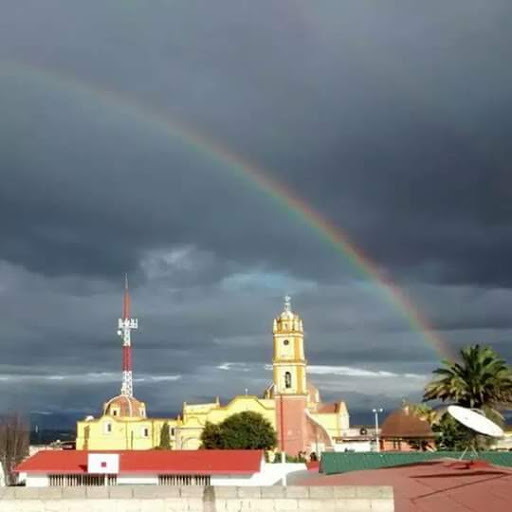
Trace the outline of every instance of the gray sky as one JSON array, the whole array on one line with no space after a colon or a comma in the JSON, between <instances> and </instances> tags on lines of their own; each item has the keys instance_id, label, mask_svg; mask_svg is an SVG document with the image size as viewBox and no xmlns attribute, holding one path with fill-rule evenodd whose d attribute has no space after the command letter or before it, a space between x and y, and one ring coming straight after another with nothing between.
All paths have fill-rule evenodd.
<instances>
[{"instance_id":1,"label":"gray sky","mask_svg":"<svg viewBox=\"0 0 512 512\"><path fill-rule=\"evenodd\" d=\"M455 348L470 342L488 343L511 360L512 271L511 132L512 69L508 64L512 38L508 24L512 11L509 1L404 2L274 1L109 1L3 0L0 21L0 173L0 410L16 407L42 412L70 410L93 413L120 388L121 351L115 328L120 311L124 271L130 274L133 308L141 327L134 337L135 393L151 410L176 412L182 402L261 392L271 377L271 319L282 310L282 296L289 292L307 330L306 348L311 376L327 400L346 399L351 411L366 411L377 405L393 409L403 397L417 399L439 356L376 283L366 277L316 229L228 162L224 153L205 149L178 128L182 125L262 170L352 239L385 275L400 285L445 342Z\"/></svg>"}]
</instances>

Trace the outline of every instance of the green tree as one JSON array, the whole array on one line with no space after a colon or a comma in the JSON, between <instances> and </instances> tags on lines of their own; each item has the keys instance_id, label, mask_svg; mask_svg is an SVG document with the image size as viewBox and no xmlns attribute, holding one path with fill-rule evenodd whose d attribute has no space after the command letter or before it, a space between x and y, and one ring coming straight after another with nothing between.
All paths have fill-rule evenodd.
<instances>
[{"instance_id":1,"label":"green tree","mask_svg":"<svg viewBox=\"0 0 512 512\"><path fill-rule=\"evenodd\" d=\"M512 405L512 372L504 360L500 358L496 352L489 347L482 347L478 344L464 348L460 352L460 362L443 361L443 367L437 369L432 372L438 376L425 387L424 401L439 399L444 402L449 402L470 408L480 409L493 419L502 417L498 409Z\"/></svg>"},{"instance_id":2,"label":"green tree","mask_svg":"<svg viewBox=\"0 0 512 512\"><path fill-rule=\"evenodd\" d=\"M437 424L432 426L432 430L437 434L436 445L438 450L449 451L460 451L465 449L475 441L475 436L471 431L458 422L452 417L449 414L445 413ZM477 443L474 447L478 447Z\"/></svg>"},{"instance_id":3,"label":"green tree","mask_svg":"<svg viewBox=\"0 0 512 512\"><path fill-rule=\"evenodd\" d=\"M222 449L222 439L221 428L219 424L214 424L207 421L201 435L201 441L202 443L201 448L206 449Z\"/></svg>"},{"instance_id":4,"label":"green tree","mask_svg":"<svg viewBox=\"0 0 512 512\"><path fill-rule=\"evenodd\" d=\"M165 450L171 449L170 438L170 433L169 424L165 421L161 428L160 437L160 441L159 448Z\"/></svg>"},{"instance_id":5,"label":"green tree","mask_svg":"<svg viewBox=\"0 0 512 512\"><path fill-rule=\"evenodd\" d=\"M404 405L408 406L413 415L421 420L426 421L432 426L434 424L439 420L438 413L427 404L425 403L412 403L406 402Z\"/></svg>"},{"instance_id":6,"label":"green tree","mask_svg":"<svg viewBox=\"0 0 512 512\"><path fill-rule=\"evenodd\" d=\"M478 344L461 349L459 362L443 361L443 367L437 369L433 372L438 377L425 386L424 401L439 400L469 408L481 410L486 416L495 421L502 422L503 418L499 410L512 404L512 371L493 349L489 347L482 347ZM450 450L461 450L472 446L477 449L482 449L489 446L489 439L476 434L459 423L446 413L437 424L433 426L433 430L438 434L437 443L439 449Z\"/></svg>"},{"instance_id":7,"label":"green tree","mask_svg":"<svg viewBox=\"0 0 512 512\"><path fill-rule=\"evenodd\" d=\"M268 450L273 449L276 445L276 434L272 426L261 414L250 411L243 412L231 415L218 425L206 424L201 436L202 447L206 449L261 449Z\"/></svg>"}]
</instances>

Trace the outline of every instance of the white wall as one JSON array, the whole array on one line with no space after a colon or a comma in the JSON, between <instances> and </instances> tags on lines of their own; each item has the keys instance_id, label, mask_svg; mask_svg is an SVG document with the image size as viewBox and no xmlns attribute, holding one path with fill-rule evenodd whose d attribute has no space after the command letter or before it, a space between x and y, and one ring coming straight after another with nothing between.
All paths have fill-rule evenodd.
<instances>
[{"instance_id":1,"label":"white wall","mask_svg":"<svg viewBox=\"0 0 512 512\"><path fill-rule=\"evenodd\" d=\"M121 474L123 475L118 475L117 480L117 484L120 485L134 484L135 485L158 485L158 475L150 475L152 474L144 475L139 475L135 474L131 475L127 474Z\"/></svg>"},{"instance_id":2,"label":"white wall","mask_svg":"<svg viewBox=\"0 0 512 512\"><path fill-rule=\"evenodd\" d=\"M90 488L80 487L69 489L52 488L44 489L14 488L3 489L0 504L1 512L66 512L72 511L109 512L129 510L133 512L153 512L166 510L183 511L215 510L220 511L250 510L257 511L280 512L284 510L321 510L321 512L357 511L362 512L393 512L394 508L392 487L377 486L365 487L344 486L332 487L266 487L246 489L239 487L224 487L221 495L206 497L204 487L166 487L150 488L138 486L122 486L118 487Z\"/></svg>"},{"instance_id":3,"label":"white wall","mask_svg":"<svg viewBox=\"0 0 512 512\"><path fill-rule=\"evenodd\" d=\"M211 484L215 486L270 486L275 484L281 480L283 476L298 471L302 471L307 469L305 464L301 463L288 463L282 464L279 463L275 464L264 464L260 472L249 476L237 475L224 475L212 476Z\"/></svg>"},{"instance_id":4,"label":"white wall","mask_svg":"<svg viewBox=\"0 0 512 512\"><path fill-rule=\"evenodd\" d=\"M26 479L26 486L29 487L48 487L49 485L49 480L48 475L44 474L27 474Z\"/></svg>"},{"instance_id":5,"label":"white wall","mask_svg":"<svg viewBox=\"0 0 512 512\"><path fill-rule=\"evenodd\" d=\"M310 443L310 447L309 448L310 452L315 452L317 456L320 456L324 451L325 453L325 444L320 442L315 442L317 441Z\"/></svg>"},{"instance_id":6,"label":"white wall","mask_svg":"<svg viewBox=\"0 0 512 512\"><path fill-rule=\"evenodd\" d=\"M495 441L494 445L493 443L493 448L501 450L508 450L512 449L512 435L508 432L506 432L504 437Z\"/></svg>"},{"instance_id":7,"label":"white wall","mask_svg":"<svg viewBox=\"0 0 512 512\"><path fill-rule=\"evenodd\" d=\"M343 441L345 442L334 444L334 452L343 452L347 450L357 452L367 452L374 451L373 443L370 441Z\"/></svg>"},{"instance_id":8,"label":"white wall","mask_svg":"<svg viewBox=\"0 0 512 512\"><path fill-rule=\"evenodd\" d=\"M251 483L251 479L256 475L212 475L211 480L211 485L216 486L242 486L259 485L256 483Z\"/></svg>"},{"instance_id":9,"label":"white wall","mask_svg":"<svg viewBox=\"0 0 512 512\"><path fill-rule=\"evenodd\" d=\"M281 480L283 476L298 471L306 470L306 465L301 463L269 464L263 463L259 472L249 475L212 475L211 480L211 485L218 486L268 486L273 485ZM117 485L158 485L158 474L152 474L140 475L134 474L123 474L117 476ZM49 487L49 479L47 475L27 475L27 479L26 483L27 487Z\"/></svg>"}]
</instances>

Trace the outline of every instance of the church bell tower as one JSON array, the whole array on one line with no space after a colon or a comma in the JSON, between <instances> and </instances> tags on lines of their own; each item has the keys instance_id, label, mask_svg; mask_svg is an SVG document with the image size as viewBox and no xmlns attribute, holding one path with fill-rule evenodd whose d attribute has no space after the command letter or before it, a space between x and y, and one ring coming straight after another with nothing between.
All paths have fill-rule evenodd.
<instances>
[{"instance_id":1,"label":"church bell tower","mask_svg":"<svg viewBox=\"0 0 512 512\"><path fill-rule=\"evenodd\" d=\"M303 325L302 321L298 315L293 313L291 309L291 298L286 295L283 312L274 320L273 331L274 354L273 357L273 374L275 394L286 395L296 395L307 394L306 379L306 361L304 351L304 338Z\"/></svg>"},{"instance_id":2,"label":"church bell tower","mask_svg":"<svg viewBox=\"0 0 512 512\"><path fill-rule=\"evenodd\" d=\"M304 350L304 333L302 321L298 314L293 313L291 306L291 300L288 295L285 299L283 312L273 322L273 342L274 346L273 363L273 375L277 433L279 450L293 456L307 450L307 420L306 416L307 398L306 360Z\"/></svg>"}]
</instances>

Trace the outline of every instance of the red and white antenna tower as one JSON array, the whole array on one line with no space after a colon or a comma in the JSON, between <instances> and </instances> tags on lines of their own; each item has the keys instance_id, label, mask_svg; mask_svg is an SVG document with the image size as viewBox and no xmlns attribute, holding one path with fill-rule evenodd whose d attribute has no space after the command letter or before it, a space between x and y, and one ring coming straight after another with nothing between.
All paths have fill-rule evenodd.
<instances>
[{"instance_id":1,"label":"red and white antenna tower","mask_svg":"<svg viewBox=\"0 0 512 512\"><path fill-rule=\"evenodd\" d=\"M121 394L129 397L133 397L132 359L131 346L131 330L138 328L138 320L130 318L130 299L128 285L128 277L125 273L125 281L122 318L118 319L118 335L123 339L123 366L122 364L123 376L121 390Z\"/></svg>"}]
</instances>

